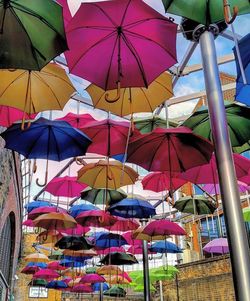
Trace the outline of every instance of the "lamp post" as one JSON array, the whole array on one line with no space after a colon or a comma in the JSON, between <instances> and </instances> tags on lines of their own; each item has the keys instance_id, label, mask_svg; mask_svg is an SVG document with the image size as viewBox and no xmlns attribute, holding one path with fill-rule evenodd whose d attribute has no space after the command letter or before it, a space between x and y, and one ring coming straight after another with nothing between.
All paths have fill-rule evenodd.
<instances>
[{"instance_id":1,"label":"lamp post","mask_svg":"<svg viewBox=\"0 0 250 301\"><path fill-rule=\"evenodd\" d=\"M150 301L150 287L149 270L148 251L148 245L147 241L143 240L143 264L144 288L144 301ZM143 227L144 226L147 224L147 219L142 219L140 221Z\"/></svg>"}]
</instances>

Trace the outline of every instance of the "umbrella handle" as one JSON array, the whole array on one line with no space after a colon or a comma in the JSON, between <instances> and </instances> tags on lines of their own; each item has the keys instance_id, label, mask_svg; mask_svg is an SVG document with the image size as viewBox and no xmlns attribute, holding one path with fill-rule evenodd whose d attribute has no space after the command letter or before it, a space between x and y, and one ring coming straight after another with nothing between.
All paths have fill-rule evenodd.
<instances>
[{"instance_id":1,"label":"umbrella handle","mask_svg":"<svg viewBox=\"0 0 250 301\"><path fill-rule=\"evenodd\" d=\"M233 9L233 15L231 18L230 13L230 5L227 0L223 0L224 8L224 17L227 24L232 24L235 20L238 14L239 10L237 6L234 6Z\"/></svg>"},{"instance_id":2,"label":"umbrella handle","mask_svg":"<svg viewBox=\"0 0 250 301\"><path fill-rule=\"evenodd\" d=\"M36 158L34 161L32 172L33 170L33 173L36 173L37 169Z\"/></svg>"},{"instance_id":3,"label":"umbrella handle","mask_svg":"<svg viewBox=\"0 0 250 301\"><path fill-rule=\"evenodd\" d=\"M44 183L40 184L39 182L39 178L36 179L36 183L39 187L43 187L47 184L48 180L48 170L46 170L45 175Z\"/></svg>"},{"instance_id":4,"label":"umbrella handle","mask_svg":"<svg viewBox=\"0 0 250 301\"><path fill-rule=\"evenodd\" d=\"M114 99L110 99L109 97L109 93L105 94L105 100L109 103L113 103L117 102L120 98L121 92L121 84L119 80L117 83L117 94L115 98Z\"/></svg>"},{"instance_id":5,"label":"umbrella handle","mask_svg":"<svg viewBox=\"0 0 250 301\"><path fill-rule=\"evenodd\" d=\"M21 129L22 131L27 130L29 129L31 125L31 121L30 120L27 122L27 126L25 128L25 118L23 118L22 121L21 125Z\"/></svg>"},{"instance_id":6,"label":"umbrella handle","mask_svg":"<svg viewBox=\"0 0 250 301\"><path fill-rule=\"evenodd\" d=\"M78 165L82 165L80 166L84 165L85 166L86 165L85 161L81 158L77 157L75 157L75 163Z\"/></svg>"}]
</instances>

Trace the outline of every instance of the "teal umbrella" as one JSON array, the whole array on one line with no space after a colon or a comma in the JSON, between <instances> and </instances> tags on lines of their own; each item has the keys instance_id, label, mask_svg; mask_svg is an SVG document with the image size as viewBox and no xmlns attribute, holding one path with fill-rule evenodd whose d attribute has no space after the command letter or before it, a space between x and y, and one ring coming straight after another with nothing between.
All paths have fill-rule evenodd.
<instances>
[{"instance_id":1,"label":"teal umbrella","mask_svg":"<svg viewBox=\"0 0 250 301\"><path fill-rule=\"evenodd\" d=\"M226 115L230 138L231 142L234 152L240 153L250 149L250 108L241 106L234 103L225 102ZM212 136L209 117L208 110L207 106L203 106L190 116L183 124L183 125L192 129L194 133L212 141Z\"/></svg>"},{"instance_id":2,"label":"teal umbrella","mask_svg":"<svg viewBox=\"0 0 250 301\"><path fill-rule=\"evenodd\" d=\"M224 9L223 0L166 0L162 0L165 8L166 12L181 16L195 21L202 24L206 25L218 22L224 20ZM240 14L245 14L250 13L250 5L249 0L229 0L230 7L232 15L235 13L233 9L236 5Z\"/></svg>"},{"instance_id":3,"label":"teal umbrella","mask_svg":"<svg viewBox=\"0 0 250 301\"><path fill-rule=\"evenodd\" d=\"M104 292L103 295L113 297L124 297L126 296L126 292L123 288L115 286L112 287Z\"/></svg>"},{"instance_id":4,"label":"teal umbrella","mask_svg":"<svg viewBox=\"0 0 250 301\"><path fill-rule=\"evenodd\" d=\"M37 0L33 1L29 0L0 0L0 69L15 69L40 70L46 65L55 57L67 49L66 37L65 36L62 11L62 7L53 0Z\"/></svg>"}]
</instances>

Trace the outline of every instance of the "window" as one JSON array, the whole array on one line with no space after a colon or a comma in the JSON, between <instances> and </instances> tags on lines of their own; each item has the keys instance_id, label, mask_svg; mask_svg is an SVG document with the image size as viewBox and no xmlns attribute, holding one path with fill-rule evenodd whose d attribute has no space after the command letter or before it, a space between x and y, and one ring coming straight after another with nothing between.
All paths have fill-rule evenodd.
<instances>
[{"instance_id":1,"label":"window","mask_svg":"<svg viewBox=\"0 0 250 301\"><path fill-rule=\"evenodd\" d=\"M48 298L48 289L43 287L30 287L29 292L29 297L32 298Z\"/></svg>"}]
</instances>

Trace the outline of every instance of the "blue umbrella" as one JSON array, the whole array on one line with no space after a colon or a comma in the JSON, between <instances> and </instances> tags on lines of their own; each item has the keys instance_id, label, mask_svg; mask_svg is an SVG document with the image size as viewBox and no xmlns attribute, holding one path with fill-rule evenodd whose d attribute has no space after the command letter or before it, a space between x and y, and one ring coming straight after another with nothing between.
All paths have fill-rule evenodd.
<instances>
[{"instance_id":1,"label":"blue umbrella","mask_svg":"<svg viewBox=\"0 0 250 301\"><path fill-rule=\"evenodd\" d=\"M120 247L123 245L129 244L128 243L124 237L118 234L106 232L98 232L94 234L95 240L95 247L102 249L104 249L112 247Z\"/></svg>"},{"instance_id":2,"label":"blue umbrella","mask_svg":"<svg viewBox=\"0 0 250 301\"><path fill-rule=\"evenodd\" d=\"M30 159L47 159L45 184L39 186L44 186L47 182L48 160L61 161L73 157L85 155L87 149L91 142L89 138L79 130L74 128L66 122L62 121L58 121L48 120L44 118L40 118L33 122L32 121L30 128L24 131L21 129L20 124L14 124L1 134L6 143L4 147L15 151Z\"/></svg>"},{"instance_id":3,"label":"blue umbrella","mask_svg":"<svg viewBox=\"0 0 250 301\"><path fill-rule=\"evenodd\" d=\"M25 266L28 267L38 267L42 269L43 269L47 268L47 264L42 262L30 262Z\"/></svg>"},{"instance_id":4,"label":"blue umbrella","mask_svg":"<svg viewBox=\"0 0 250 301\"><path fill-rule=\"evenodd\" d=\"M167 241L159 241L154 243L153 243L151 247L148 249L152 252L163 253L182 253L182 250L175 244L171 242Z\"/></svg>"},{"instance_id":5,"label":"blue umbrella","mask_svg":"<svg viewBox=\"0 0 250 301\"><path fill-rule=\"evenodd\" d=\"M67 288L67 284L64 281L60 280L55 280L48 282L46 286L46 288L55 289L60 289Z\"/></svg>"},{"instance_id":6,"label":"blue umbrella","mask_svg":"<svg viewBox=\"0 0 250 301\"><path fill-rule=\"evenodd\" d=\"M94 283L93 285L92 283L92 288L94 292L99 292L101 289L101 284L99 283ZM105 291L109 289L109 285L107 283L103 283L103 291Z\"/></svg>"},{"instance_id":7,"label":"blue umbrella","mask_svg":"<svg viewBox=\"0 0 250 301\"><path fill-rule=\"evenodd\" d=\"M47 207L53 207L55 206L51 203L46 201L35 201L31 202L27 204L24 206L28 213L30 213L32 210L37 208L46 206Z\"/></svg>"},{"instance_id":8,"label":"blue umbrella","mask_svg":"<svg viewBox=\"0 0 250 301\"><path fill-rule=\"evenodd\" d=\"M73 217L75 218L76 216L85 211L96 210L100 210L100 209L92 204L78 204L80 205L75 205L70 208L69 210L69 214Z\"/></svg>"},{"instance_id":9,"label":"blue umbrella","mask_svg":"<svg viewBox=\"0 0 250 301\"><path fill-rule=\"evenodd\" d=\"M127 218L148 218L155 215L156 211L154 207L147 201L138 199L131 198L127 198L109 207L108 210L112 215Z\"/></svg>"},{"instance_id":10,"label":"blue umbrella","mask_svg":"<svg viewBox=\"0 0 250 301\"><path fill-rule=\"evenodd\" d=\"M235 46L234 48L237 70L236 93L236 100L249 106L250 106L250 47L249 49L250 41L250 34L248 34L239 41L239 48L243 66L245 73L247 84L244 84L243 81L237 56Z\"/></svg>"}]
</instances>

